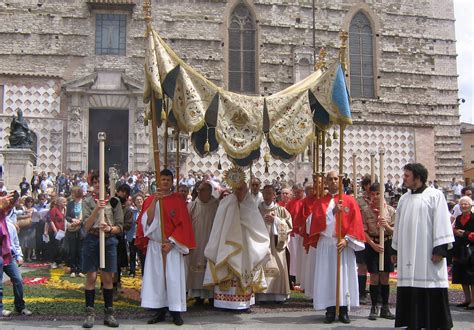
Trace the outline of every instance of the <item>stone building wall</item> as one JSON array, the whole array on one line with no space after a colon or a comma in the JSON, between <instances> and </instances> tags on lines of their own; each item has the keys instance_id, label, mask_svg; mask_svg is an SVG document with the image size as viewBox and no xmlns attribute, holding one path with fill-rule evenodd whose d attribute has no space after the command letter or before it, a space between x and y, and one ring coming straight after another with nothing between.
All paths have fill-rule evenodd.
<instances>
[{"instance_id":1,"label":"stone building wall","mask_svg":"<svg viewBox=\"0 0 474 330\"><path fill-rule=\"evenodd\" d=\"M358 154L358 171L367 172L371 151L384 145L393 152L387 160L401 163L386 173L394 179L400 176L402 162L421 160L430 168L430 177L444 183L462 175L461 147L458 104L453 0L396 1L317 0L315 14L316 48L327 47L329 58L337 56L339 44L338 34L341 29L347 30L352 16L361 10L370 18L375 35L376 99L353 99L352 108L355 125L347 130L347 155ZM84 99L104 97L114 91L91 90L96 82L80 84L80 80L102 70L118 72L136 82L143 82L144 38L144 25L141 0L112 2L134 2L136 6L108 5L100 7L89 6L85 0L11 0L0 2L0 44L0 84L3 88L3 100L0 106L0 130L3 134L0 147L4 146L11 112L7 103L13 100L5 93L13 88L22 89L33 96L41 84L45 89L54 81L58 106L49 105L40 113L24 112L30 125L39 134L38 139L60 140L53 151L46 141L47 154L40 154L39 168L52 170L77 169L87 163L87 149L80 142L85 138L79 130L69 130L69 122L76 119L75 125L88 125L78 111L84 111L94 102ZM258 66L258 94L269 95L289 86L302 77L297 64L306 61L313 62L312 19L312 0L245 0L257 18ZM229 14L238 0L160 0L153 2L153 24L176 52L209 79L223 87L227 87L227 27ZM125 56L95 55L95 17L96 13L127 13L127 40ZM142 170L149 168L149 134L139 125L143 120L144 107L139 98L138 84L133 83L133 93L126 83L119 94L128 97L130 117L134 124L130 126L129 168ZM308 175L310 166L299 160L286 165L277 161L272 163L268 180L285 171L297 180ZM190 153L181 171L218 169L219 155L203 160ZM328 151L327 169L335 167L336 140ZM263 160L254 166L255 172L265 178ZM411 143L389 148L387 144L403 138ZM352 161L346 160L345 171L352 174ZM24 99L16 100L25 111L29 106ZM421 141L432 144L424 146L414 141ZM69 147L68 141L77 143ZM433 140L424 141L427 135Z\"/></svg>"}]
</instances>

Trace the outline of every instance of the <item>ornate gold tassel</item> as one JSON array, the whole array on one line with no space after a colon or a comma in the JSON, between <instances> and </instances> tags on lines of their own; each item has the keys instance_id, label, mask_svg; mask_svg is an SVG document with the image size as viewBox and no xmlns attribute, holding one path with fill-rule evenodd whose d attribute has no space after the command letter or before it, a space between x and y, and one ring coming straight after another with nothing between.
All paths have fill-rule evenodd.
<instances>
[{"instance_id":1,"label":"ornate gold tassel","mask_svg":"<svg viewBox=\"0 0 474 330\"><path fill-rule=\"evenodd\" d=\"M332 145L332 141L330 136L328 135L327 139L326 140L326 146L329 147Z\"/></svg>"},{"instance_id":2,"label":"ornate gold tassel","mask_svg":"<svg viewBox=\"0 0 474 330\"><path fill-rule=\"evenodd\" d=\"M161 121L164 122L166 121L167 117L167 115L165 111L163 109L161 112Z\"/></svg>"},{"instance_id":3,"label":"ornate gold tassel","mask_svg":"<svg viewBox=\"0 0 474 330\"><path fill-rule=\"evenodd\" d=\"M207 139L205 144L204 145L204 151L205 153L209 153L210 151L210 144L208 139Z\"/></svg>"}]
</instances>

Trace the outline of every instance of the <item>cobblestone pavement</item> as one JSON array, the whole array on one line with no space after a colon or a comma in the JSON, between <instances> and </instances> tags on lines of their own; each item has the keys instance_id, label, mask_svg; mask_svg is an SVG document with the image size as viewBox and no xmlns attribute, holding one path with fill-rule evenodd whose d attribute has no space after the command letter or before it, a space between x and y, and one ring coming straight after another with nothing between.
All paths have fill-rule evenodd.
<instances>
[{"instance_id":1,"label":"cobblestone pavement","mask_svg":"<svg viewBox=\"0 0 474 330\"><path fill-rule=\"evenodd\" d=\"M323 323L324 311L281 311L253 312L249 314L237 314L230 312L215 311L214 313L205 313L201 315L197 313L182 314L185 324L180 329L306 329L389 329L394 327L394 321L379 318L375 321L368 321L367 316L369 311L368 306L353 310L350 314L353 323L346 325L338 322L328 325ZM51 329L81 329L81 320L70 321L40 320L31 321L23 318L19 320L14 317L9 319L1 319L0 324L0 330L38 329L46 328ZM168 317L165 322L154 325L146 325L146 318L136 319L120 319L120 329L145 329L158 328L167 329L176 328ZM455 329L474 329L474 312L451 306L451 310ZM102 319L99 315L94 329L107 329L102 324Z\"/></svg>"}]
</instances>

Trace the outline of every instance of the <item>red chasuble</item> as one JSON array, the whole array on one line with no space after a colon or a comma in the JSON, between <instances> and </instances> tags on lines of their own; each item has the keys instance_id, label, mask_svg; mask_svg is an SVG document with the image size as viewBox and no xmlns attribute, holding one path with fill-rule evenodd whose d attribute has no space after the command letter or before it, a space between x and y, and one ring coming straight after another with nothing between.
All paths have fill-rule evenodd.
<instances>
[{"instance_id":1,"label":"red chasuble","mask_svg":"<svg viewBox=\"0 0 474 330\"><path fill-rule=\"evenodd\" d=\"M290 236L294 236L294 233L299 233L300 229L299 224L295 221L297 221L297 217L303 204L303 199L292 199L287 203L286 208L289 212L290 214L292 219L293 229Z\"/></svg>"},{"instance_id":2,"label":"red chasuble","mask_svg":"<svg viewBox=\"0 0 474 330\"><path fill-rule=\"evenodd\" d=\"M365 243L365 236L361 213L358 205L355 199L351 196L343 194L342 215L341 237L349 236ZM317 200L316 200L313 206L312 219L311 227L309 237L306 244L316 247L319 236L326 228L326 215L327 209L332 197L329 194ZM339 196L337 194L334 198L334 202L337 204L339 200ZM337 231L338 214L335 215L336 221L336 229Z\"/></svg>"},{"instance_id":3,"label":"red chasuble","mask_svg":"<svg viewBox=\"0 0 474 330\"><path fill-rule=\"evenodd\" d=\"M196 245L192 223L184 201L179 193L174 193L167 196L162 199L163 207L164 231L167 238L172 237L178 243L190 249L194 249ZM146 253L149 238L145 237L142 224L142 217L152 203L154 196L149 196L144 202L142 209L137 219L137 228L135 242L135 246L144 253Z\"/></svg>"}]
</instances>

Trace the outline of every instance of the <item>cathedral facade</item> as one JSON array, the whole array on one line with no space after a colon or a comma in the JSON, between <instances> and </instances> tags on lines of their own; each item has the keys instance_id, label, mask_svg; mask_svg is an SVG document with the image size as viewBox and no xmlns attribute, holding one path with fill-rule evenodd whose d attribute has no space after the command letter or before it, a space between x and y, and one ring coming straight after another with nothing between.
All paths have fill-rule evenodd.
<instances>
[{"instance_id":1,"label":"cathedral facade","mask_svg":"<svg viewBox=\"0 0 474 330\"><path fill-rule=\"evenodd\" d=\"M353 124L346 129L344 171L353 174L353 155L358 176L370 172L371 155L385 148L385 173L394 183L401 180L403 164L415 161L426 164L431 178L446 183L462 175L453 0L405 1L309 0L152 0L153 25L180 57L214 83L232 91L250 95L270 95L295 83L311 73L320 48L326 48L328 61L338 55L340 45L339 31L348 31L348 85L352 100ZM145 25L142 0L47 0L15 1L0 2L0 41L3 46L0 51L0 149L7 147L11 118L20 108L35 136L36 168L40 171L86 171L97 167L97 132L106 131L107 165L126 170L151 170L153 165L149 127L144 126L145 106L142 99ZM218 172L219 163L224 170L230 163L222 152L202 159L195 154L188 136L175 134L170 129L168 143L168 168L177 166L174 150L180 148L180 172ZM286 180L301 182L312 174L312 151L308 151L291 162L270 161L267 174L263 158L252 167L253 173L265 180L284 175ZM325 171L337 167L339 138L332 128L326 135Z\"/></svg>"}]
</instances>

